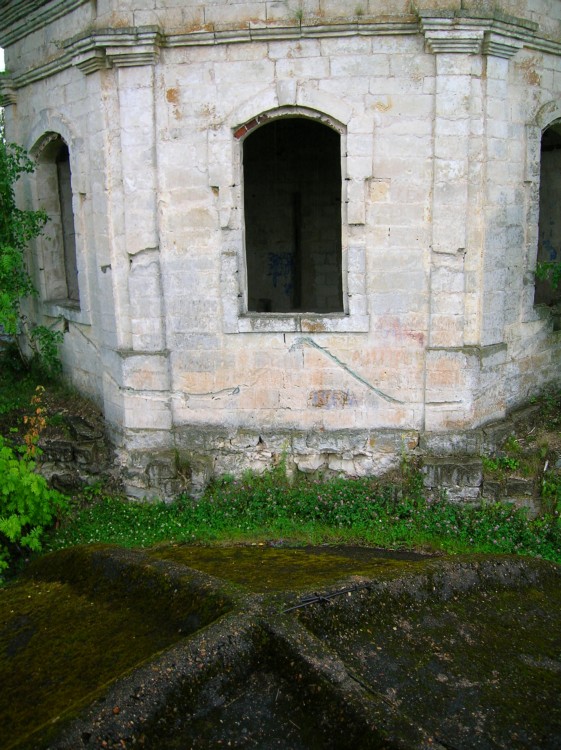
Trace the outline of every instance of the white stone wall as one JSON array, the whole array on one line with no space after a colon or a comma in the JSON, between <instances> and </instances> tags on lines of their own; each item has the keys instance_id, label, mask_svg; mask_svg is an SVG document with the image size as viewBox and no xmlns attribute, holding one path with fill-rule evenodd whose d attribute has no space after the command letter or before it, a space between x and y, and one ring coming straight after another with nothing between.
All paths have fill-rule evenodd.
<instances>
[{"instance_id":1,"label":"white stone wall","mask_svg":"<svg viewBox=\"0 0 561 750\"><path fill-rule=\"evenodd\" d=\"M81 304L79 311L43 300L37 315L68 329L62 352L68 377L101 403L128 472L131 491L173 493L188 474L195 488L216 473L270 465L283 453L299 469L380 474L417 447L423 434L448 433L451 446L458 434L500 417L542 385L558 378L560 340L551 311L533 305L539 198L539 150L542 130L561 116L561 55L559 2L505 2L499 15L479 2L473 5L426 0L413 15L409 3L364 1L349 18L347 4L334 0L190 3L161 0L85 3L67 0L61 4L36 2L24 28L14 9L0 23L0 35L10 76L3 88L9 138L38 150L46 133L59 133L70 148ZM242 145L245 134L262 114L319 118L340 130L342 150L342 250L344 314L308 315L247 314L244 245ZM22 187L22 199L38 206L42 188L31 180ZM41 289L41 265L36 261L33 272ZM41 259L40 240L31 257Z\"/></svg>"}]
</instances>

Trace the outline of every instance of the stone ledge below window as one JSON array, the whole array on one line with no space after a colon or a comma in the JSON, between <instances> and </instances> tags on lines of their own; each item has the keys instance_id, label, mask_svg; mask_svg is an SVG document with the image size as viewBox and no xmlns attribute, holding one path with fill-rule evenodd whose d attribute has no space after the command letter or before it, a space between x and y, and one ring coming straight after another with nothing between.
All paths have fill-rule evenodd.
<instances>
[{"instance_id":1,"label":"stone ledge below window","mask_svg":"<svg viewBox=\"0 0 561 750\"><path fill-rule=\"evenodd\" d=\"M369 315L352 315L341 313L312 314L298 313L247 313L237 317L237 330L228 332L249 333L272 332L306 332L310 333L325 332L369 332Z\"/></svg>"},{"instance_id":2,"label":"stone ledge below window","mask_svg":"<svg viewBox=\"0 0 561 750\"><path fill-rule=\"evenodd\" d=\"M81 307L79 302L67 299L61 299L59 300L48 300L43 302L43 312L50 317L57 318L61 317L69 321L81 324L91 325L90 315L89 312Z\"/></svg>"}]
</instances>

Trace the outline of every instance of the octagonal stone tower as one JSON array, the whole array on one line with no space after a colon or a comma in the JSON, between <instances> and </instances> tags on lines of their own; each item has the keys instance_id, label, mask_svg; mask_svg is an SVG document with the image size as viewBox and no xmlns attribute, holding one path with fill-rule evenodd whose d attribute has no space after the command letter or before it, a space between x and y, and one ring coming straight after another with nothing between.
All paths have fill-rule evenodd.
<instances>
[{"instance_id":1,"label":"octagonal stone tower","mask_svg":"<svg viewBox=\"0 0 561 750\"><path fill-rule=\"evenodd\" d=\"M44 236L30 249L30 264L41 297L27 310L35 320L67 330L61 354L68 379L102 406L132 494L170 496L182 488L194 491L215 475L268 466L284 456L289 466L302 470L377 475L397 464L404 452L478 454L483 426L499 418L545 384L558 379L561 348L555 292L533 281L537 259L557 260L561 243L561 1L487 0L357 0L356 4L336 0L0 0L0 42L7 54L2 93L8 139L23 144L37 161L37 170L21 186L21 201L47 210L51 218Z\"/></svg>"}]
</instances>

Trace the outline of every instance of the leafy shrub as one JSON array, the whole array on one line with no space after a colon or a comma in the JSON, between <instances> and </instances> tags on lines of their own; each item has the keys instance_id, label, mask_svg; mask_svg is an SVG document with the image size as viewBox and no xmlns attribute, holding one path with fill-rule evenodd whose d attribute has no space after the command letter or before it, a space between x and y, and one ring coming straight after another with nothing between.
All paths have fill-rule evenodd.
<instances>
[{"instance_id":1,"label":"leafy shrub","mask_svg":"<svg viewBox=\"0 0 561 750\"><path fill-rule=\"evenodd\" d=\"M26 447L24 451L25 458L32 458L38 453L38 442L41 432L45 429L47 422L45 415L45 410L41 403L46 389L41 385L36 386L34 394L31 399L30 404L32 408L32 413L23 417L24 424L27 428L24 437L24 442Z\"/></svg>"},{"instance_id":2,"label":"leafy shrub","mask_svg":"<svg viewBox=\"0 0 561 750\"><path fill-rule=\"evenodd\" d=\"M38 552L42 547L41 538L46 528L50 526L60 513L68 507L66 498L56 491L49 488L45 478L34 472L35 462L25 457L19 457L0 435L0 580L14 558L25 549Z\"/></svg>"}]
</instances>

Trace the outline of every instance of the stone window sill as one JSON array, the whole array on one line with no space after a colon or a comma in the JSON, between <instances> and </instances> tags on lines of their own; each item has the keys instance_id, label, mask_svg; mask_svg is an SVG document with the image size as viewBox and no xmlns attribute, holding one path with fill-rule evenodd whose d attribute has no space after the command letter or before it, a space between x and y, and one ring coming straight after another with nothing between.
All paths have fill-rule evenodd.
<instances>
[{"instance_id":1,"label":"stone window sill","mask_svg":"<svg viewBox=\"0 0 561 750\"><path fill-rule=\"evenodd\" d=\"M305 332L309 333L326 332L369 332L369 315L350 315L342 313L313 314L299 313L247 313L237 318L237 326L233 332L244 333L277 332Z\"/></svg>"},{"instance_id":2,"label":"stone window sill","mask_svg":"<svg viewBox=\"0 0 561 750\"><path fill-rule=\"evenodd\" d=\"M43 309L46 314L51 317L57 318L61 317L69 321L82 324L90 325L91 323L88 312L80 307L80 303L76 301L67 299L60 299L58 300L48 300L43 303Z\"/></svg>"}]
</instances>

